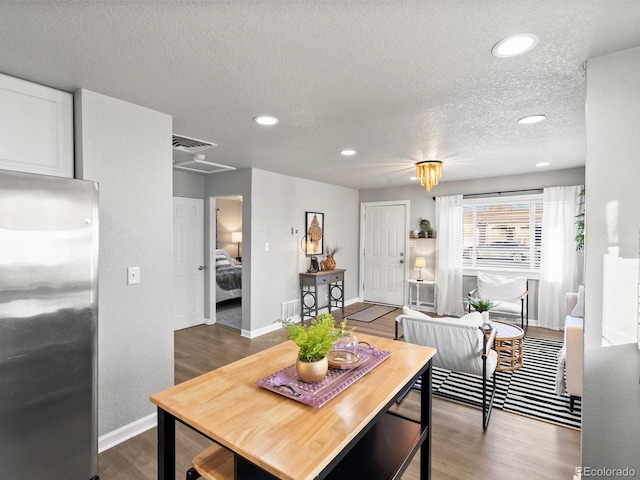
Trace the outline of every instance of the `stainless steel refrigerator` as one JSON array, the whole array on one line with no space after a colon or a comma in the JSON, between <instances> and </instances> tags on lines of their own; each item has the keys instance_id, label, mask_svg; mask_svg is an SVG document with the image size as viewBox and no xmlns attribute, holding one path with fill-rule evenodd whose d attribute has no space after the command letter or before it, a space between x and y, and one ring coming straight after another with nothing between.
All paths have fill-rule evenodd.
<instances>
[{"instance_id":1,"label":"stainless steel refrigerator","mask_svg":"<svg viewBox=\"0 0 640 480\"><path fill-rule=\"evenodd\" d=\"M88 480L97 476L97 278L98 256L98 184L91 182L0 170L0 479Z\"/></svg>"}]
</instances>

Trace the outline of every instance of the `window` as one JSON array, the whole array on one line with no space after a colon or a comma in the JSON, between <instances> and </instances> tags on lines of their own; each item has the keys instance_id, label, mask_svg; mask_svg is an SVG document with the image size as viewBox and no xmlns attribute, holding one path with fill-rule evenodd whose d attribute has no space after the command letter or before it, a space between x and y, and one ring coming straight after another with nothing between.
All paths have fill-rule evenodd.
<instances>
[{"instance_id":1,"label":"window","mask_svg":"<svg viewBox=\"0 0 640 480\"><path fill-rule=\"evenodd\" d=\"M465 199L463 203L463 266L469 268L523 270L539 270L542 223L543 200L541 195L474 199Z\"/></svg>"}]
</instances>

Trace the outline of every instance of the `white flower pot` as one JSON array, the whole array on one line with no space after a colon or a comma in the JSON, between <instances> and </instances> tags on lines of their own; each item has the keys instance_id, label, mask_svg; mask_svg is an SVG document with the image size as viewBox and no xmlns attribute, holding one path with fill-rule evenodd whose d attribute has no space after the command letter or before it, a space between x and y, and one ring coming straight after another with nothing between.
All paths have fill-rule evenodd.
<instances>
[{"instance_id":1,"label":"white flower pot","mask_svg":"<svg viewBox=\"0 0 640 480\"><path fill-rule=\"evenodd\" d=\"M486 324L490 323L489 315L489 311L482 311L481 314L483 319L483 323Z\"/></svg>"}]
</instances>

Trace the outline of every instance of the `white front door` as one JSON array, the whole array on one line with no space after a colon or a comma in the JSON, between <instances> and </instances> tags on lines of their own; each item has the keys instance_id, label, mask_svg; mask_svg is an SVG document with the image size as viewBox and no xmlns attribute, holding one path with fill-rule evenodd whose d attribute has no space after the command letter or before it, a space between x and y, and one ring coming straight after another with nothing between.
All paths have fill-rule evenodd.
<instances>
[{"instance_id":1,"label":"white front door","mask_svg":"<svg viewBox=\"0 0 640 480\"><path fill-rule=\"evenodd\" d=\"M407 255L405 250L407 234L406 224L407 204L385 204L381 205L364 205L363 230L364 234L363 243L364 247L363 256L363 301L395 305L403 305L405 297L405 278Z\"/></svg>"},{"instance_id":2,"label":"white front door","mask_svg":"<svg viewBox=\"0 0 640 480\"><path fill-rule=\"evenodd\" d=\"M174 330L190 327L204 323L204 201L200 199L173 197L174 216L174 281L175 313Z\"/></svg>"}]
</instances>

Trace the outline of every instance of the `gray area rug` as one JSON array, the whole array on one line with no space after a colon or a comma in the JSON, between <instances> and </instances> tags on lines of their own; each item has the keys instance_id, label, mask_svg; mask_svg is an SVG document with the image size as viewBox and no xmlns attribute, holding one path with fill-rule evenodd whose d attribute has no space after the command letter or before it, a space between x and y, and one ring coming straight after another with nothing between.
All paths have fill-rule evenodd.
<instances>
[{"instance_id":1,"label":"gray area rug","mask_svg":"<svg viewBox=\"0 0 640 480\"><path fill-rule=\"evenodd\" d=\"M574 412L570 412L570 400L567 394L559 396L555 391L555 379L557 364L557 355L562 346L562 342L525 336L523 347L523 367L514 371L496 371L496 393L493 408L576 429L581 429L581 400L575 401ZM432 389L434 395L441 395L445 398L480 407L482 400L482 377L433 367L433 380ZM419 389L419 382L413 387Z\"/></svg>"},{"instance_id":2,"label":"gray area rug","mask_svg":"<svg viewBox=\"0 0 640 480\"><path fill-rule=\"evenodd\" d=\"M365 309L347 316L349 320L355 320L365 322L370 322L377 319L390 312L398 308L393 306L379 305L374 305Z\"/></svg>"},{"instance_id":3,"label":"gray area rug","mask_svg":"<svg viewBox=\"0 0 640 480\"><path fill-rule=\"evenodd\" d=\"M242 307L241 299L238 298L221 302L216 304L216 323L220 325L226 326L237 330L241 330L242 320Z\"/></svg>"}]
</instances>

